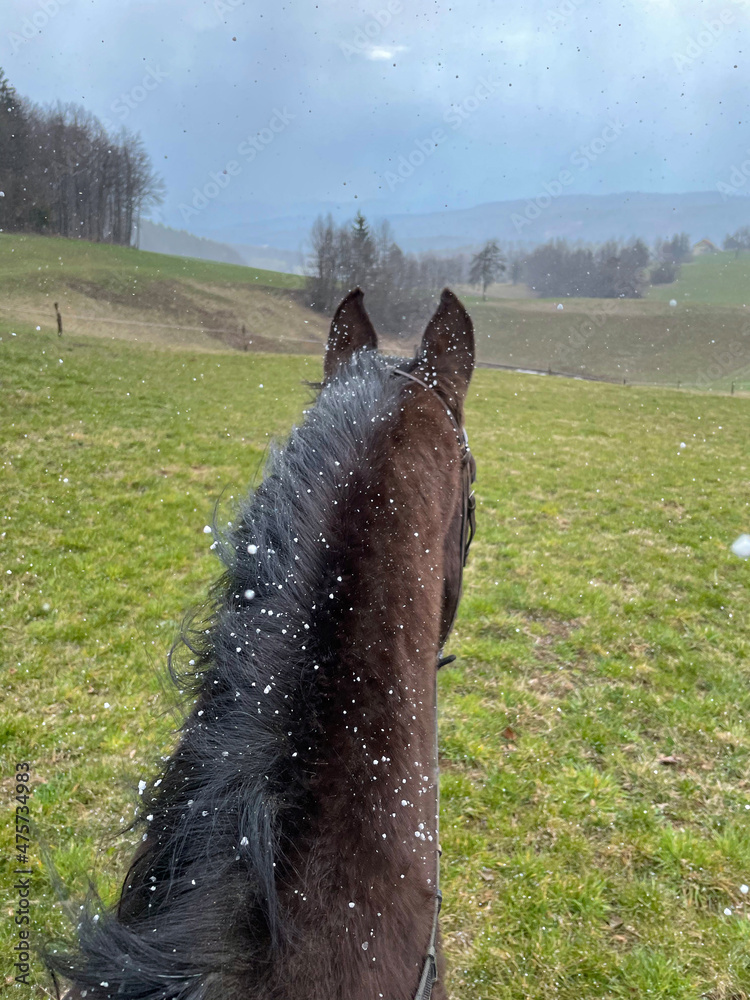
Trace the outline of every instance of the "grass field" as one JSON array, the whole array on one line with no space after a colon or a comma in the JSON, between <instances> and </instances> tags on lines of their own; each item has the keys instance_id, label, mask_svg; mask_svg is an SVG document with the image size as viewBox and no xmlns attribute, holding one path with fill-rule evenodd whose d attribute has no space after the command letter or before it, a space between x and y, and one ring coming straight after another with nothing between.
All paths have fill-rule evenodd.
<instances>
[{"instance_id":1,"label":"grass field","mask_svg":"<svg viewBox=\"0 0 750 1000\"><path fill-rule=\"evenodd\" d=\"M484 361L573 374L603 376L623 381L660 385L729 388L732 380L741 391L750 388L750 308L700 304L679 304L675 309L666 304L641 300L566 299L562 303L537 299L519 300L467 301L476 325L479 357Z\"/></svg>"},{"instance_id":2,"label":"grass field","mask_svg":"<svg viewBox=\"0 0 750 1000\"><path fill-rule=\"evenodd\" d=\"M643 383L681 385L729 389L733 381L737 390L750 390L750 254L719 253L700 257L683 267L677 283L651 288L645 300L562 299L563 310L558 310L558 300L531 299L522 285L517 298L512 296L513 286L498 285L485 302L468 288L464 298L475 319L481 359L491 362L614 378Z\"/></svg>"},{"instance_id":3,"label":"grass field","mask_svg":"<svg viewBox=\"0 0 750 1000\"><path fill-rule=\"evenodd\" d=\"M55 331L54 301L60 301L67 336L135 341L180 350L253 350L310 353L321 350L327 330L327 319L305 306L302 277L78 241L0 234L0 336L22 321ZM704 257L684 267L679 284L654 289L646 300L566 299L560 311L557 302L529 298L521 287L516 298L506 297L513 287L498 285L485 303L469 289L461 289L476 324L479 359L485 362L654 384L684 385L727 390L750 391L750 254L735 260L733 253ZM679 304L674 308L667 304L674 296Z\"/></svg>"},{"instance_id":4,"label":"grass field","mask_svg":"<svg viewBox=\"0 0 750 1000\"><path fill-rule=\"evenodd\" d=\"M750 850L750 564L731 555L728 545L750 526L749 399L477 372L466 417L478 463L478 535L467 572L464 600L451 648L460 659L440 676L440 739L442 764L443 926L452 1000L748 999L750 986ZM29 759L32 767L33 921L36 936L61 936L69 925L42 854L48 851L76 899L93 872L105 895L114 893L132 846L132 835L116 835L134 813L138 781L152 773L173 739L176 700L165 679L165 657L185 608L202 599L218 568L203 530L219 497L227 519L234 496L256 478L269 437L282 436L310 397L301 380L319 376L319 360L304 357L182 352L90 340L75 344L19 326L0 342L0 435L4 475L0 557L0 614L3 670L0 751L3 757L2 883L11 886L13 764ZM2 954L11 954L12 891L3 892ZM39 988L8 990L21 1000L45 995Z\"/></svg>"},{"instance_id":5,"label":"grass field","mask_svg":"<svg viewBox=\"0 0 750 1000\"><path fill-rule=\"evenodd\" d=\"M0 233L0 324L5 327L24 321L53 332L57 327L53 303L59 302L66 335L135 341L164 347L215 351L220 348L313 353L321 349L328 325L320 315L305 307L302 292L305 280L296 275L140 251L136 249L57 238Z\"/></svg>"},{"instance_id":6,"label":"grass field","mask_svg":"<svg viewBox=\"0 0 750 1000\"><path fill-rule=\"evenodd\" d=\"M229 264L154 253L127 247L54 237L12 234L0 234L0 264L5 292L20 289L54 288L57 277L99 285L116 293L133 291L136 287L153 281L192 280L217 284L246 284L259 287L282 289L301 289L305 279L296 275Z\"/></svg>"},{"instance_id":7,"label":"grass field","mask_svg":"<svg viewBox=\"0 0 750 1000\"><path fill-rule=\"evenodd\" d=\"M742 253L737 257L734 252L723 251L715 254L700 255L692 262L682 265L680 276L673 284L653 287L648 295L651 300L665 302L673 298L679 301L742 306L750 309L750 253Z\"/></svg>"}]
</instances>

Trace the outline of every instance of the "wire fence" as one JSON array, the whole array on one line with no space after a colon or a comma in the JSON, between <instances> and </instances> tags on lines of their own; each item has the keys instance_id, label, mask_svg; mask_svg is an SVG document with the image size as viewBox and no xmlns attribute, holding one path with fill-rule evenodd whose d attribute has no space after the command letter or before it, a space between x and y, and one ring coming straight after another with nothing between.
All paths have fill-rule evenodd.
<instances>
[{"instance_id":1,"label":"wire fence","mask_svg":"<svg viewBox=\"0 0 750 1000\"><path fill-rule=\"evenodd\" d=\"M650 388L677 389L706 392L723 395L750 395L750 388L745 387L750 378L741 381L724 379L722 384L712 384L706 380L691 382L685 379L663 380L641 380L632 378L593 374L584 372L568 372L556 370L551 367L544 369L487 361L479 359L475 366L479 368L504 371L513 373L562 378L580 381ZM219 339L222 335L245 336L248 344L252 344L253 336L267 344L269 338L233 328L211 328L200 325L186 325L98 316L90 316L68 313L66 319L104 325L113 324L132 327L156 328L174 331L199 332ZM279 344L300 344L315 345L321 352L326 344L322 339L295 337L286 337ZM412 356L416 345L389 344L389 352L404 357ZM23 318L35 323L39 322L40 312L32 316L27 313ZM41 322L47 322L44 316Z\"/></svg>"},{"instance_id":2,"label":"wire fence","mask_svg":"<svg viewBox=\"0 0 750 1000\"><path fill-rule=\"evenodd\" d=\"M652 381L585 373L560 372L551 368L539 369L523 367L479 360L476 366L481 368L502 370L522 374L555 377L617 385L674 389L683 389L733 395L748 393L743 387L745 383L734 380L725 386L717 387L703 381L693 382L683 379Z\"/></svg>"}]
</instances>

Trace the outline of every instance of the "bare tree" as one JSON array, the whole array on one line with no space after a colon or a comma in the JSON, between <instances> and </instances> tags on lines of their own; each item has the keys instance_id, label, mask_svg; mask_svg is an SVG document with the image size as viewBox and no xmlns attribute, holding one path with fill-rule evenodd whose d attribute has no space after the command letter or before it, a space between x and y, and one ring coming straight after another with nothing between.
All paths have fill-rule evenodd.
<instances>
[{"instance_id":1,"label":"bare tree","mask_svg":"<svg viewBox=\"0 0 750 1000\"><path fill-rule=\"evenodd\" d=\"M750 226L744 226L739 228L733 234L729 234L724 238L723 247L726 250L734 250L736 259L739 255L742 250L750 250Z\"/></svg>"},{"instance_id":2,"label":"bare tree","mask_svg":"<svg viewBox=\"0 0 750 1000\"><path fill-rule=\"evenodd\" d=\"M325 313L331 312L341 294L359 284L367 293L368 311L379 330L394 335L407 335L415 330L436 291L446 283L462 281L467 266L463 255L440 257L433 254L418 255L405 254L395 241L390 225L386 220L372 228L362 214L358 213L353 222L337 226L330 215L316 219L310 234L311 252L308 262L308 290L311 307Z\"/></svg>"},{"instance_id":3,"label":"bare tree","mask_svg":"<svg viewBox=\"0 0 750 1000\"><path fill-rule=\"evenodd\" d=\"M564 239L538 246L526 257L523 270L526 283L541 297L571 296L605 298L637 298L642 296L648 282L649 249L642 240L635 240L623 245L613 240L598 247L570 246Z\"/></svg>"},{"instance_id":4,"label":"bare tree","mask_svg":"<svg viewBox=\"0 0 750 1000\"><path fill-rule=\"evenodd\" d=\"M46 108L36 107L17 95L0 70L0 188L4 195L0 200L0 226L6 230L29 231L126 244L131 244L142 211L161 202L164 190L163 183L154 171L140 137L124 131L118 136L110 135L97 119L83 108L72 104L59 104Z\"/></svg>"}]
</instances>

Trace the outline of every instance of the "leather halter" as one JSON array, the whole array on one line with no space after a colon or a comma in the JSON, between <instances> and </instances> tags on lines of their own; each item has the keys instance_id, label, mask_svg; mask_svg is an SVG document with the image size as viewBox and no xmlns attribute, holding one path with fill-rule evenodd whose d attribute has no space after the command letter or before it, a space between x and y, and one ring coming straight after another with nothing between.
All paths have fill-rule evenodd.
<instances>
[{"instance_id":1,"label":"leather halter","mask_svg":"<svg viewBox=\"0 0 750 1000\"><path fill-rule=\"evenodd\" d=\"M411 373L401 369L395 369L393 374L409 379L435 395L439 400L452 424L461 451L462 491L461 527L460 541L462 560L459 584L451 610L446 637L451 631L455 622L462 590L463 570L466 565L470 547L476 531L476 500L472 487L476 477L476 464L470 448L466 431L461 425L454 412L437 393L434 387Z\"/></svg>"},{"instance_id":2,"label":"leather halter","mask_svg":"<svg viewBox=\"0 0 750 1000\"><path fill-rule=\"evenodd\" d=\"M461 452L462 482L461 532L460 541L462 558L459 584L451 611L446 638L452 629L456 618L462 590L463 572L476 529L475 517L476 501L472 486L476 477L476 464L468 444L468 436L453 411L430 385L412 373L396 368L393 373L416 383L435 395L440 401L453 426ZM439 916L442 902L442 894L440 888L440 861L441 851L439 839L439 757L437 703L437 680L434 689L435 740L434 744L436 804L435 816L436 832L436 861L434 914L428 950L417 991L413 1000L430 1000L434 984L438 979L436 948ZM442 657L439 651L437 669L455 660L455 656Z\"/></svg>"}]
</instances>

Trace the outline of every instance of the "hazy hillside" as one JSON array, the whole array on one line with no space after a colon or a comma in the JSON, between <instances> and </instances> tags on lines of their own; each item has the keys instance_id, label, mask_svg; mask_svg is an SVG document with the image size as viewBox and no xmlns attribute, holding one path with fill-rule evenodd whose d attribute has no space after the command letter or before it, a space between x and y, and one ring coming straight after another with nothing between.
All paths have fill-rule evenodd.
<instances>
[{"instance_id":1,"label":"hazy hillside","mask_svg":"<svg viewBox=\"0 0 750 1000\"><path fill-rule=\"evenodd\" d=\"M280 249L275 247L240 244L235 245L195 235L184 230L179 230L148 220L142 220L138 242L140 249L158 253L243 265L258 269L270 270L294 274L302 274L304 269L304 255L297 251Z\"/></svg>"},{"instance_id":2,"label":"hazy hillside","mask_svg":"<svg viewBox=\"0 0 750 1000\"><path fill-rule=\"evenodd\" d=\"M141 221L137 242L140 249L162 254L167 254L241 265L246 265L247 261L232 246L192 234L184 230L179 230L146 220Z\"/></svg>"}]
</instances>

